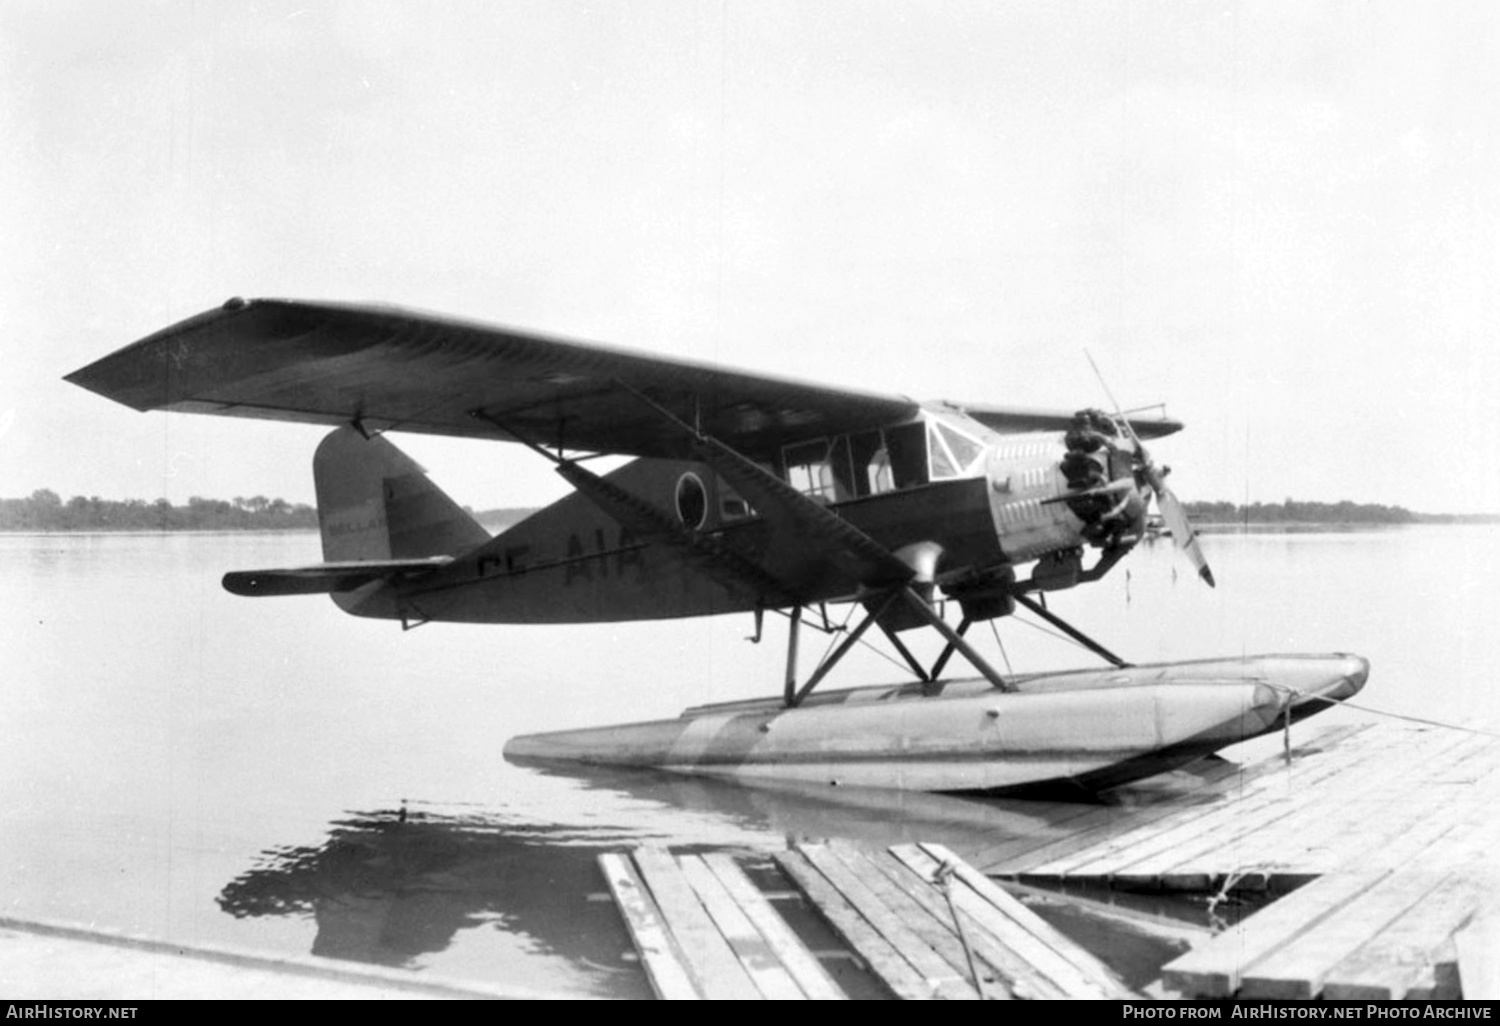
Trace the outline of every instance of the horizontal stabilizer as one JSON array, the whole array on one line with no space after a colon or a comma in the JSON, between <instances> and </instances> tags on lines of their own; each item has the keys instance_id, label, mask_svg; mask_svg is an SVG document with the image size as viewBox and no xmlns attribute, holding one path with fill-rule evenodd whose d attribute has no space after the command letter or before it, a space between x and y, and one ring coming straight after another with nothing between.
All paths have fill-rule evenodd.
<instances>
[{"instance_id":1,"label":"horizontal stabilizer","mask_svg":"<svg viewBox=\"0 0 1500 1026\"><path fill-rule=\"evenodd\" d=\"M450 556L417 559L361 561L321 564L298 568L239 571L226 574L223 579L224 588L233 594L250 597L319 594L350 591L374 581L422 574L442 567L453 561Z\"/></svg>"}]
</instances>

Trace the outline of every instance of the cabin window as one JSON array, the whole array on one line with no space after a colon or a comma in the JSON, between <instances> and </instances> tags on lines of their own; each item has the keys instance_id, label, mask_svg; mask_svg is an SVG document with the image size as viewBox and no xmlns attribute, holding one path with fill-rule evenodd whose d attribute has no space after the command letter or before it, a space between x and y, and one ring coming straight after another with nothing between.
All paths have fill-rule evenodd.
<instances>
[{"instance_id":1,"label":"cabin window","mask_svg":"<svg viewBox=\"0 0 1500 1026\"><path fill-rule=\"evenodd\" d=\"M880 431L876 430L791 445L782 449L786 480L797 491L823 502L834 502L927 484L933 475L930 466L951 468L944 476L957 476L964 468L940 442L933 444L933 452L943 452L941 460L929 457L928 426L922 421ZM964 438L970 447L963 450L966 456L982 456L982 446Z\"/></svg>"},{"instance_id":2,"label":"cabin window","mask_svg":"<svg viewBox=\"0 0 1500 1026\"><path fill-rule=\"evenodd\" d=\"M886 430L884 433L889 462L889 470L891 481L895 489L904 489L928 483L930 479L925 423L917 422Z\"/></svg>"},{"instance_id":3,"label":"cabin window","mask_svg":"<svg viewBox=\"0 0 1500 1026\"><path fill-rule=\"evenodd\" d=\"M952 478L963 476L975 466L983 455L984 449L981 443L943 422L934 420L928 423L928 435L931 475L933 479Z\"/></svg>"},{"instance_id":4,"label":"cabin window","mask_svg":"<svg viewBox=\"0 0 1500 1026\"><path fill-rule=\"evenodd\" d=\"M837 446L824 439L787 446L783 451L787 482L796 490L818 501L832 503L845 496L840 496L840 476L836 470L837 457L842 454L847 464L847 446Z\"/></svg>"},{"instance_id":5,"label":"cabin window","mask_svg":"<svg viewBox=\"0 0 1500 1026\"><path fill-rule=\"evenodd\" d=\"M730 521L743 519L753 515L753 509L736 491L720 479L717 484L720 521Z\"/></svg>"},{"instance_id":6,"label":"cabin window","mask_svg":"<svg viewBox=\"0 0 1500 1026\"><path fill-rule=\"evenodd\" d=\"M840 440L844 444L851 472L845 484L848 495L863 496L878 494L927 483L930 477L925 424L918 422L882 431L877 430L859 433Z\"/></svg>"},{"instance_id":7,"label":"cabin window","mask_svg":"<svg viewBox=\"0 0 1500 1026\"><path fill-rule=\"evenodd\" d=\"M894 485L889 479L889 458L885 451L882 433L877 430L852 435L848 440L851 458L853 493L859 497L890 490ZM884 467L886 471L883 488L877 484L877 456L879 460L878 466Z\"/></svg>"}]
</instances>

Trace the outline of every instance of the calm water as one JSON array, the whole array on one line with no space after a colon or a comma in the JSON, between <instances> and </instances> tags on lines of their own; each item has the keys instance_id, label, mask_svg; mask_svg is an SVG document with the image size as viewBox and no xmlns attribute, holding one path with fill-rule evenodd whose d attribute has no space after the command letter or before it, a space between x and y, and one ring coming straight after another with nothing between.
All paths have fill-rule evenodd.
<instances>
[{"instance_id":1,"label":"calm water","mask_svg":"<svg viewBox=\"0 0 1500 1026\"><path fill-rule=\"evenodd\" d=\"M783 629L769 623L767 644L749 645L750 618L591 627L400 627L345 617L323 598L240 599L219 588L224 570L316 562L318 539L314 535L0 536L0 788L0 893L9 914L73 921L172 939L347 958L537 988L624 996L648 992L593 865L595 853L643 842L774 850L791 838L841 836L888 843L917 838L966 845L1043 828L1033 805L930 796L754 790L650 774L553 775L506 765L499 749L515 733L676 715L685 705L777 692L783 666ZM1500 728L1498 580L1500 531L1490 527L1431 527L1355 533L1208 537L1205 544L1221 586L1210 592L1162 544L1136 553L1108 580L1054 597L1053 607L1133 662L1281 651L1358 651L1374 664L1361 704L1392 712ZM1019 622L1003 625L1004 657L1019 670L1093 665L1092 657ZM858 654L842 682L875 683L901 678L880 656ZM1341 708L1320 722L1374 715Z\"/></svg>"}]
</instances>

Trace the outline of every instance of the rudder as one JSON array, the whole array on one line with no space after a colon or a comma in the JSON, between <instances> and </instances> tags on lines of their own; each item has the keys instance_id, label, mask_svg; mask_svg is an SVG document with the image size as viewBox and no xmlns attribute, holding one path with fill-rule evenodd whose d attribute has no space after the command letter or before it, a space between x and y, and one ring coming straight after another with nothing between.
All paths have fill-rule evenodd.
<instances>
[{"instance_id":1,"label":"rudder","mask_svg":"<svg viewBox=\"0 0 1500 1026\"><path fill-rule=\"evenodd\" d=\"M342 427L325 436L314 456L313 467L324 561L339 562L424 558L439 555L457 555L490 541L490 534L451 498L431 483L422 467L381 436L366 437L351 427Z\"/></svg>"}]
</instances>

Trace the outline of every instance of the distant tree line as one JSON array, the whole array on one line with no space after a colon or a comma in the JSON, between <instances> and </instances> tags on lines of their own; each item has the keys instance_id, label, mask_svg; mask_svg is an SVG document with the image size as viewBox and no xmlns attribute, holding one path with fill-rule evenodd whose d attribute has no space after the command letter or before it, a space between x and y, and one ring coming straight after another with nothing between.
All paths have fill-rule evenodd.
<instances>
[{"instance_id":1,"label":"distant tree line","mask_svg":"<svg viewBox=\"0 0 1500 1026\"><path fill-rule=\"evenodd\" d=\"M1399 506L1356 503L1347 500L1335 503L1300 501L1288 498L1280 503L1255 503L1240 505L1224 501L1183 503L1190 517L1198 524L1229 523L1272 524L1384 524L1391 525L1425 523L1490 522L1494 517L1416 513Z\"/></svg>"},{"instance_id":2,"label":"distant tree line","mask_svg":"<svg viewBox=\"0 0 1500 1026\"><path fill-rule=\"evenodd\" d=\"M193 497L183 506L174 505L164 498L149 502L140 499L116 500L76 496L65 502L51 489L41 489L22 499L0 499L0 531L97 531L120 530L159 531L182 530L274 530L317 529L317 513L311 506L258 496L227 501Z\"/></svg>"}]
</instances>

